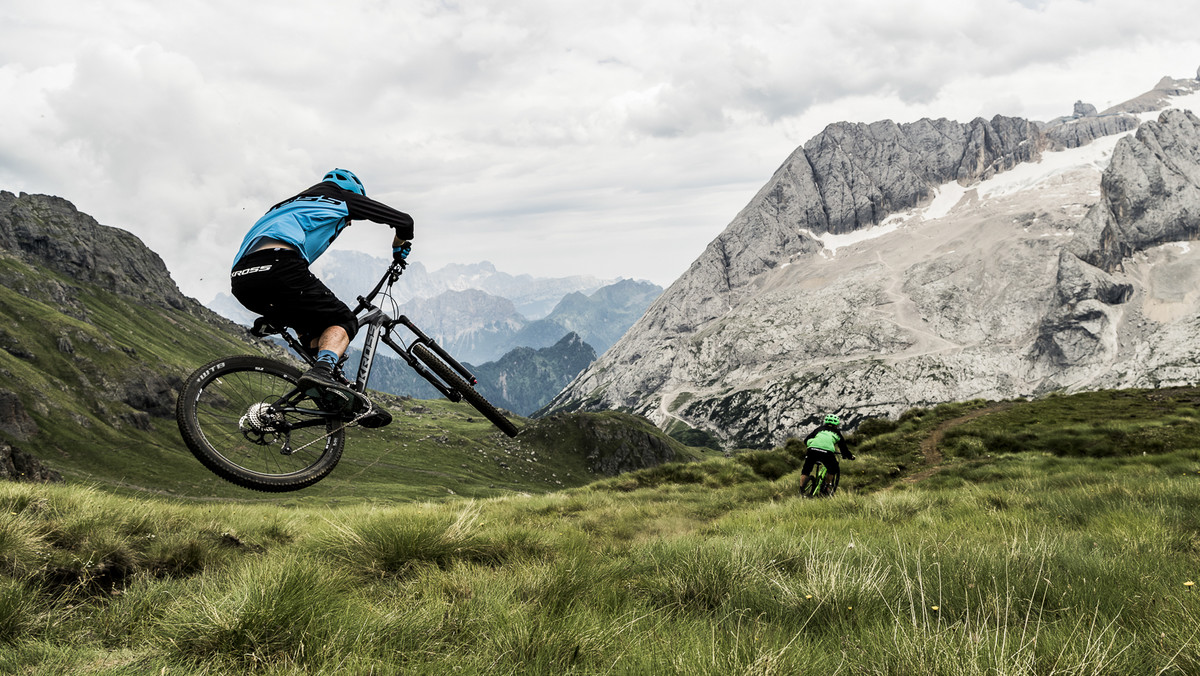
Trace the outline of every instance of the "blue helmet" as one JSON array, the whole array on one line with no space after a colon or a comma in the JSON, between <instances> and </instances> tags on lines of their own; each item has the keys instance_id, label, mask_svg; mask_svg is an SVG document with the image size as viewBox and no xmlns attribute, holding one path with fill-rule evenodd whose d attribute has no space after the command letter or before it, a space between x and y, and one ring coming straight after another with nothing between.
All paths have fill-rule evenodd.
<instances>
[{"instance_id":1,"label":"blue helmet","mask_svg":"<svg viewBox=\"0 0 1200 676\"><path fill-rule=\"evenodd\" d=\"M365 196L366 195L365 188L362 183L355 174L347 170L335 168L327 173L323 178L323 182L331 182L346 190Z\"/></svg>"}]
</instances>

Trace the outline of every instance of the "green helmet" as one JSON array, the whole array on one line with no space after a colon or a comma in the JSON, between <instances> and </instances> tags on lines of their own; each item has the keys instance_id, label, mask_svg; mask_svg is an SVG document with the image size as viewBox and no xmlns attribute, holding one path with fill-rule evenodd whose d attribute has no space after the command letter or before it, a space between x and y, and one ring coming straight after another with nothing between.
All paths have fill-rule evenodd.
<instances>
[{"instance_id":1,"label":"green helmet","mask_svg":"<svg viewBox=\"0 0 1200 676\"><path fill-rule=\"evenodd\" d=\"M835 426L839 426L841 421L839 417L835 415L826 415L824 418L824 424Z\"/></svg>"}]
</instances>

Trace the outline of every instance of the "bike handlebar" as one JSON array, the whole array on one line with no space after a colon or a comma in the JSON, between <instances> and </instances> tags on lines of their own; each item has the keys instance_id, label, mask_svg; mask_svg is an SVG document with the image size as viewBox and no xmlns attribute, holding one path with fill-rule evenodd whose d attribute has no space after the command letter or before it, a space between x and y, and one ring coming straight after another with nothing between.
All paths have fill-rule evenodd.
<instances>
[{"instance_id":1,"label":"bike handlebar","mask_svg":"<svg viewBox=\"0 0 1200 676\"><path fill-rule=\"evenodd\" d=\"M373 301L385 287L389 288L397 281L407 266L406 260L398 260L391 263L379 281L371 291L365 296L357 296L358 305L353 312L357 315L361 311L371 308Z\"/></svg>"}]
</instances>

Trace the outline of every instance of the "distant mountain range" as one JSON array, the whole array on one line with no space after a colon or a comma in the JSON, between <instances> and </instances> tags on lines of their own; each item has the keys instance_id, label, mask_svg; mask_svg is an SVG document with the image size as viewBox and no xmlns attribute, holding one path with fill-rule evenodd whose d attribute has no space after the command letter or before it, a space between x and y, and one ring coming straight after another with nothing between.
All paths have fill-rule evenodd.
<instances>
[{"instance_id":1,"label":"distant mountain range","mask_svg":"<svg viewBox=\"0 0 1200 676\"><path fill-rule=\"evenodd\" d=\"M528 417L549 402L565 385L596 359L596 352L575 333L568 333L553 345L536 349L528 347L515 348L498 360L478 365L463 363L478 379L477 390L496 406ZM385 349L379 352L373 367L370 384L371 389L423 399L433 399L441 396L434 388L401 360ZM356 365L362 352L353 346L347 353L347 364Z\"/></svg>"},{"instance_id":2,"label":"distant mountain range","mask_svg":"<svg viewBox=\"0 0 1200 676\"><path fill-rule=\"evenodd\" d=\"M607 282L590 277L539 278L500 272L489 262L468 265L451 265L430 274L420 263L411 263L394 288L398 308L460 360L475 363L493 362L518 347L540 348L553 346L569 333L576 333L600 354L609 348L663 290L650 282L625 279ZM388 265L388 261L357 252L331 251L318 260L313 269L341 299L352 305L355 298L372 288ZM219 294L208 306L231 320L249 326L255 318L228 294Z\"/></svg>"},{"instance_id":3,"label":"distant mountain range","mask_svg":"<svg viewBox=\"0 0 1200 676\"><path fill-rule=\"evenodd\" d=\"M528 274L514 275L499 271L488 261L470 264L453 264L431 272L419 261L412 261L392 290L398 303L432 299L448 292L480 291L510 301L515 311L526 321L539 319L548 314L566 294L578 292L589 294L616 280L603 280L588 276L574 276L554 278L534 277ZM313 272L325 282L333 292L348 303L371 288L377 281L389 264L388 260L360 252L334 249L327 252L312 266ZM221 293L207 304L211 309L239 323L247 323L253 319L228 293Z\"/></svg>"},{"instance_id":4,"label":"distant mountain range","mask_svg":"<svg viewBox=\"0 0 1200 676\"><path fill-rule=\"evenodd\" d=\"M566 295L548 316L534 321L524 320L510 301L475 289L443 292L435 298L412 301L402 308L407 316L463 363L472 364L481 391L498 405L523 415L530 415L549 402L554 395L626 331L663 289L648 282L622 280L587 295L579 291ZM370 386L394 394L427 398L437 396L437 392L385 349L378 355ZM356 363L360 352L354 347L347 353L349 363Z\"/></svg>"}]
</instances>

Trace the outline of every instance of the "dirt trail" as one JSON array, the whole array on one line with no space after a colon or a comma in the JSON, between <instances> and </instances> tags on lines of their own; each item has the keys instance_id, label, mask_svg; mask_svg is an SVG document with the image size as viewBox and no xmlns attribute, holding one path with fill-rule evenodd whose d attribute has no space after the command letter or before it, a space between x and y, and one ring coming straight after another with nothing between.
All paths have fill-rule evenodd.
<instances>
[{"instance_id":1,"label":"dirt trail","mask_svg":"<svg viewBox=\"0 0 1200 676\"><path fill-rule=\"evenodd\" d=\"M945 459L938 446L947 431L982 416L1006 410L1012 406L1012 402L997 402L959 417L945 421L938 426L921 444L921 449L925 468L902 479L903 483L914 483L925 479L931 476L946 465Z\"/></svg>"}]
</instances>

